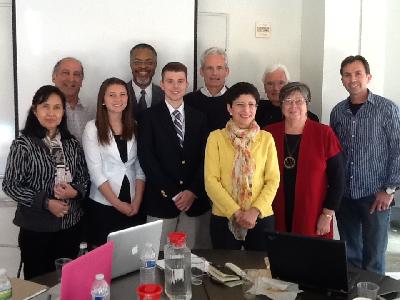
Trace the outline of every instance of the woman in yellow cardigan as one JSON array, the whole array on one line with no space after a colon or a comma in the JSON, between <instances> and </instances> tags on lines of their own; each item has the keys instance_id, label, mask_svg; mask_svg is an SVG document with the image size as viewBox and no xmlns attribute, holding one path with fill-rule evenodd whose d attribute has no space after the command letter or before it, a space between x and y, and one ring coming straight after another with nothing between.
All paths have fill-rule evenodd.
<instances>
[{"instance_id":1,"label":"woman in yellow cardigan","mask_svg":"<svg viewBox=\"0 0 400 300\"><path fill-rule=\"evenodd\" d=\"M227 108L231 116L225 128L211 132L208 138L205 157L205 188L212 202L212 213L210 227L210 233L214 249L240 249L243 245L246 250L265 250L265 240L263 232L267 230L274 230L273 210L271 205L279 185L279 169L274 141L270 133L260 129L255 120L255 114L260 97L258 91L251 83L239 82L226 91Z\"/></svg>"}]
</instances>

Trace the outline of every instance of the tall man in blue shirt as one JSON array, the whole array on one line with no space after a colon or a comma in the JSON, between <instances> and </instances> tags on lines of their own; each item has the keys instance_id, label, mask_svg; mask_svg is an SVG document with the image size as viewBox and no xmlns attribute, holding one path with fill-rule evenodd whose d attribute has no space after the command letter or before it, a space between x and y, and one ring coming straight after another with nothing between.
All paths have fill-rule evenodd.
<instances>
[{"instance_id":1,"label":"tall man in blue shirt","mask_svg":"<svg viewBox=\"0 0 400 300\"><path fill-rule=\"evenodd\" d=\"M340 208L337 214L338 227L341 239L347 241L348 261L357 267L382 274L385 272L385 253L387 246L387 232L389 224L390 210L393 200L395 191L400 185L400 112L396 104L385 98L374 94L366 87L371 79L369 64L364 57L357 55L345 58L341 64L340 74L343 85L350 94L348 98L337 104L331 112L330 123L337 135L342 145L346 164L346 184L344 197Z\"/></svg>"}]
</instances>

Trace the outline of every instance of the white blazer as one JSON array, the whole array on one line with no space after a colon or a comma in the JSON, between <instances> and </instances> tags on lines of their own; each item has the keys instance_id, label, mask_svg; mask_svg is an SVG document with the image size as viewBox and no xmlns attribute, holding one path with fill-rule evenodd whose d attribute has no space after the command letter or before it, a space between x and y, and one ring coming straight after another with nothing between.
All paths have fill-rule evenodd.
<instances>
[{"instance_id":1,"label":"white blazer","mask_svg":"<svg viewBox=\"0 0 400 300\"><path fill-rule=\"evenodd\" d=\"M109 182L114 193L118 196L120 192L121 187L124 176L126 175L130 183L130 189L131 199L134 199L135 193L135 180L138 179L145 180L145 175L141 168L137 155L137 143L134 135L131 140L127 141L127 147L128 159L126 163L122 162L118 148L114 138L112 138L109 145L102 145L98 142L97 129L95 125L95 120L91 120L87 124L82 136L82 143L89 172L91 181L90 198L104 205L111 205L102 194L98 188L102 184L107 181Z\"/></svg>"}]
</instances>

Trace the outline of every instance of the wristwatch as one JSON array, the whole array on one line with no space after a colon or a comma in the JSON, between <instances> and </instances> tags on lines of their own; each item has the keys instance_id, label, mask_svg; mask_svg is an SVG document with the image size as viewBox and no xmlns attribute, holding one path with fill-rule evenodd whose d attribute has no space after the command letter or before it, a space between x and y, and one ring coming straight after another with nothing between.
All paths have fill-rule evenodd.
<instances>
[{"instance_id":1,"label":"wristwatch","mask_svg":"<svg viewBox=\"0 0 400 300\"><path fill-rule=\"evenodd\" d=\"M387 187L385 190L385 192L389 195L394 195L396 191L396 188L394 187Z\"/></svg>"}]
</instances>

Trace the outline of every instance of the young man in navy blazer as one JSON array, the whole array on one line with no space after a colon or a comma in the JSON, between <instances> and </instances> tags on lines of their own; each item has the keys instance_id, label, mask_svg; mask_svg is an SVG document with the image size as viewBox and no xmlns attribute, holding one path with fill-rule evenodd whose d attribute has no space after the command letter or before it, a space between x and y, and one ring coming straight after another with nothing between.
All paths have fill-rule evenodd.
<instances>
[{"instance_id":1,"label":"young man in navy blazer","mask_svg":"<svg viewBox=\"0 0 400 300\"><path fill-rule=\"evenodd\" d=\"M161 87L165 93L165 101L145 111L139 124L138 145L139 160L146 176L146 185L143 204L147 213L147 222L160 219L164 220L161 241L161 248L165 244L169 231L184 231L187 235L187 244L189 248L201 248L198 238L208 232L208 225L204 226L202 219L207 217L206 213L210 208L209 201L204 189L204 177L203 173L204 155L207 133L206 117L200 112L184 104L183 97L188 86L186 66L178 62L169 62L162 70Z\"/></svg>"}]
</instances>

